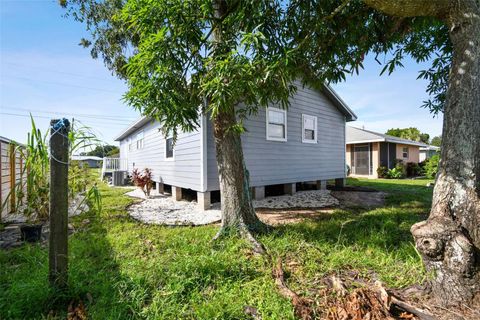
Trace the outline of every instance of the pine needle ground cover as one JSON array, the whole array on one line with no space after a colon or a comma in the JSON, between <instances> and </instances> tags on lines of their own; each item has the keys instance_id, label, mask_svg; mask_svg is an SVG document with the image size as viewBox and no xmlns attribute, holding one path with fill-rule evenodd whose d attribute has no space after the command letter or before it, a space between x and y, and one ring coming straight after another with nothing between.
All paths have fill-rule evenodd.
<instances>
[{"instance_id":1,"label":"pine needle ground cover","mask_svg":"<svg viewBox=\"0 0 480 320\"><path fill-rule=\"evenodd\" d=\"M69 292L61 293L50 291L47 278L48 264L48 250L39 244L28 244L17 249L0 251L0 319L19 319L66 318L68 308L80 304L89 319L252 319L252 312L261 315L263 319L295 319L291 303L279 295L272 277L272 262L265 257L253 255L248 244L234 237L217 244L210 242L219 226L187 227L167 227L142 224L128 217L125 208L135 200L123 195L126 190L100 185L103 196L103 211L99 213L92 210L73 219L75 231L70 237ZM353 272L365 276L373 274L390 287L399 288L423 281L426 277L420 258L415 250L409 230L413 223L425 219L430 207L432 191L425 185L432 180L365 180L349 179L348 184L374 188L388 193L385 206L371 210L360 207L327 211L314 220L275 227L273 231L258 237L273 258L283 257L286 281L291 288L303 296L311 296L323 277L329 274Z\"/></svg>"}]
</instances>

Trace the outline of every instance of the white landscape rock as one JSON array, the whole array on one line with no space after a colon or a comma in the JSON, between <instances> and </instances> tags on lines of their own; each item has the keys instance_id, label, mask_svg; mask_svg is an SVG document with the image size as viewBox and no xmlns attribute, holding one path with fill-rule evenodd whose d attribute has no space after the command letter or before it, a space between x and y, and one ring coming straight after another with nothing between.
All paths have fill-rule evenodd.
<instances>
[{"instance_id":1,"label":"white landscape rock","mask_svg":"<svg viewBox=\"0 0 480 320\"><path fill-rule=\"evenodd\" d=\"M140 188L126 193L126 195L138 198L144 199L144 201L131 205L128 209L130 216L137 220L150 224L171 225L204 225L214 223L221 220L221 212L219 203L214 203L210 210L203 211L198 207L196 202L182 201L174 201L171 197L163 195L156 195L146 198ZM329 190L313 190L311 191L301 191L293 195L285 195L265 198L264 200L253 200L254 208L277 209L302 208L317 208L330 207L338 205L338 200L331 195Z\"/></svg>"}]
</instances>

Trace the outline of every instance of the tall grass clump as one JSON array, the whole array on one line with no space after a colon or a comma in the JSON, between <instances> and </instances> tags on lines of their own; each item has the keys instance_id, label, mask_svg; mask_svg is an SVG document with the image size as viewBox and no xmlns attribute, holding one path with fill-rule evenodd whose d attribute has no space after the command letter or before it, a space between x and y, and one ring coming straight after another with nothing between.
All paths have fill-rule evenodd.
<instances>
[{"instance_id":1,"label":"tall grass clump","mask_svg":"<svg viewBox=\"0 0 480 320\"><path fill-rule=\"evenodd\" d=\"M50 159L48 137L51 135L49 129L44 133L38 128L32 116L31 117L31 130L27 136L27 143L24 145L16 144L14 152L19 154L24 164L20 175L27 178L16 183L1 205L2 210L7 205L13 195L15 195L16 203L15 207L31 222L43 222L48 220L49 214L50 170ZM71 156L80 149L91 147L99 141L89 128L83 125L76 125L72 122L72 128L68 135L69 147L69 170L68 193L71 201L79 194L85 194L85 200L89 201L99 208L101 205L101 197L96 185L91 186L88 192L86 189L89 182L89 176L88 171L83 168L78 164L71 162Z\"/></svg>"}]
</instances>

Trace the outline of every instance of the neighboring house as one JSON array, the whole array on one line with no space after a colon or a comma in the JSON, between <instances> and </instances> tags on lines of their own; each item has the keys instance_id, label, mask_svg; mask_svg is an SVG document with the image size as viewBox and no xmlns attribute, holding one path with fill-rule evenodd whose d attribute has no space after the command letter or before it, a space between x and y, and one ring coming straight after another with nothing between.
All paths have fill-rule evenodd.
<instances>
[{"instance_id":1,"label":"neighboring house","mask_svg":"<svg viewBox=\"0 0 480 320\"><path fill-rule=\"evenodd\" d=\"M84 165L89 167L90 168L98 168L100 167L103 160L103 158L96 156L89 156L73 155L72 158L73 161L77 161Z\"/></svg>"},{"instance_id":2,"label":"neighboring house","mask_svg":"<svg viewBox=\"0 0 480 320\"><path fill-rule=\"evenodd\" d=\"M431 158L432 156L436 154L440 151L440 147L435 146L431 145L427 145L426 147L420 147L419 152L419 161L422 162L426 160Z\"/></svg>"},{"instance_id":3,"label":"neighboring house","mask_svg":"<svg viewBox=\"0 0 480 320\"><path fill-rule=\"evenodd\" d=\"M395 167L396 163L400 160L405 163L413 162L414 163L419 163L419 148L428 146L423 143L400 138L366 130L353 127L347 126L346 135L346 160L349 167L351 176L363 176L371 178L378 178L377 170L380 165L391 169Z\"/></svg>"},{"instance_id":4,"label":"neighboring house","mask_svg":"<svg viewBox=\"0 0 480 320\"><path fill-rule=\"evenodd\" d=\"M272 107L259 110L258 114L243 121L247 130L242 136L242 145L247 168L250 175L250 183L254 197L259 200L265 196L265 187L282 184L286 193L293 193L296 189L296 183L316 181L318 187L325 187L328 179L336 179L337 183L343 183L345 176L345 122L355 120L356 116L330 87L324 86L319 90L303 86L296 81L297 92L290 100L291 104L288 111ZM201 116L199 130L188 133L179 133L175 146L172 137L163 135L160 131L161 124L146 117L140 119L120 134L116 139L120 144L120 169L130 172L135 168L142 169L146 167L153 169L154 180L160 193L165 187L172 188L172 194L177 200L182 198L182 190L190 189L195 191L200 207L209 208L211 200L211 192L219 191L219 183L212 126L212 122Z\"/></svg>"}]
</instances>

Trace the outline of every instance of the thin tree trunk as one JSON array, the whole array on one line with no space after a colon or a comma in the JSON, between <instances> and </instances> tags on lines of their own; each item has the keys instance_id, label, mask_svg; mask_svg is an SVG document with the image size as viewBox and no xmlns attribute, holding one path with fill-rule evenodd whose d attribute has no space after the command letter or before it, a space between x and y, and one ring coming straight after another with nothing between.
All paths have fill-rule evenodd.
<instances>
[{"instance_id":1,"label":"thin tree trunk","mask_svg":"<svg viewBox=\"0 0 480 320\"><path fill-rule=\"evenodd\" d=\"M434 295L443 305L456 305L469 302L480 289L480 101L480 0L437 1L421 0L363 0L366 4L389 15L406 17L419 16L434 16L443 20L449 26L449 35L454 48L452 65L449 78L449 86L445 105L440 165L436 180L431 211L428 220L413 225L411 229L417 248L421 254L427 270L434 272L434 277L431 282Z\"/></svg>"},{"instance_id":2,"label":"thin tree trunk","mask_svg":"<svg viewBox=\"0 0 480 320\"><path fill-rule=\"evenodd\" d=\"M221 200L222 222L220 231L215 238L217 238L223 234L233 232L238 232L252 243L256 252L263 253L264 249L262 245L256 241L251 232L255 232L263 230L266 226L258 218L253 207L252 202L249 185L248 172L245 165L240 135L232 129L236 124L235 106L224 106L213 119L214 136L215 140L217 164L218 169L221 195ZM215 21L213 25L214 30L213 34L214 40L214 55L217 57L229 52L229 48L225 43L222 21L228 13L228 3L224 0L214 0L213 3Z\"/></svg>"},{"instance_id":3,"label":"thin tree trunk","mask_svg":"<svg viewBox=\"0 0 480 320\"><path fill-rule=\"evenodd\" d=\"M470 301L480 288L480 134L480 3L475 0L459 1L451 10L446 21L450 29L450 36L454 49L454 56L449 78L449 86L445 105L440 165L434 189L432 208L428 220L414 225L412 231L418 249L422 255L427 269L436 272L432 284L433 294L445 305L454 305Z\"/></svg>"}]
</instances>

